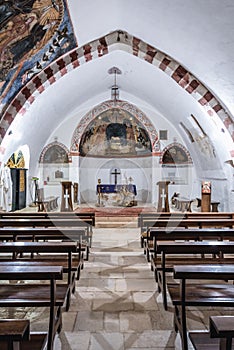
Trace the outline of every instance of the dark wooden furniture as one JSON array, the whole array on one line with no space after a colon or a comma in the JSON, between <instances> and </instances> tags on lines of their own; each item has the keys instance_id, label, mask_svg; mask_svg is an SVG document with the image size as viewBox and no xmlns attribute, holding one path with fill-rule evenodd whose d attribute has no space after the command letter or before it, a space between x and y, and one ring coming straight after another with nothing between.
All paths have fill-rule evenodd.
<instances>
[{"instance_id":1,"label":"dark wooden furniture","mask_svg":"<svg viewBox=\"0 0 234 350\"><path fill-rule=\"evenodd\" d=\"M56 214L45 216L45 218L40 216L41 213L29 216L20 215L13 213L10 215L2 215L2 218L0 218L0 227L32 227L36 228L56 227L63 233L65 231L64 228L76 229L80 228L81 229L85 229L87 233L86 237L87 241L85 242L86 248L86 261L89 257L89 251L92 244L92 232L93 234L92 228L95 223L95 216L90 215L86 216L87 215L77 216L79 215L66 216L62 215L62 216ZM88 240L88 244L86 244Z\"/></svg>"},{"instance_id":2,"label":"dark wooden furniture","mask_svg":"<svg viewBox=\"0 0 234 350\"><path fill-rule=\"evenodd\" d=\"M38 190L37 188L37 200L36 202L38 206L38 212L49 212L57 209L58 207L58 196L50 196L45 198L44 194L44 190L43 188L39 188Z\"/></svg>"},{"instance_id":3,"label":"dark wooden furniture","mask_svg":"<svg viewBox=\"0 0 234 350\"><path fill-rule=\"evenodd\" d=\"M62 324L62 318L61 309L65 300L67 292L67 285L57 285L55 280L61 280L63 275L61 266L25 266L21 267L17 266L0 266L0 280L46 280L50 281L50 284L35 284L37 283L29 284L0 284L0 307L50 307L49 327L48 334L47 350L53 350L53 343L56 332L61 330Z\"/></svg>"},{"instance_id":4,"label":"dark wooden furniture","mask_svg":"<svg viewBox=\"0 0 234 350\"><path fill-rule=\"evenodd\" d=\"M27 169L19 168L11 168L12 188L12 210L18 210L22 209L26 207L26 191L27 185L26 187L27 181Z\"/></svg>"},{"instance_id":5,"label":"dark wooden furniture","mask_svg":"<svg viewBox=\"0 0 234 350\"><path fill-rule=\"evenodd\" d=\"M0 319L0 350L42 350L45 348L47 340L47 332L30 332L30 324L29 320L23 319Z\"/></svg>"},{"instance_id":6,"label":"dark wooden furniture","mask_svg":"<svg viewBox=\"0 0 234 350\"><path fill-rule=\"evenodd\" d=\"M225 259L224 254L234 254L234 242L217 242L213 241L193 242L186 242L157 242L157 253L161 255L161 261L157 263L155 258L155 274L157 274L157 278L158 288L159 292L162 292L163 300L163 304L166 311L167 309L167 282L166 277L167 273L173 271L174 266L179 265L194 265L199 264L203 265L207 264L217 264L215 265L223 264L227 264L234 265L234 255Z\"/></svg>"},{"instance_id":7,"label":"dark wooden furniture","mask_svg":"<svg viewBox=\"0 0 234 350\"><path fill-rule=\"evenodd\" d=\"M168 196L168 186L170 183L170 181L159 181L158 183L157 181L158 189L158 202L157 211L160 212L170 212Z\"/></svg>"},{"instance_id":8,"label":"dark wooden furniture","mask_svg":"<svg viewBox=\"0 0 234 350\"><path fill-rule=\"evenodd\" d=\"M77 244L74 242L12 242L8 243L0 243L0 267L16 266L25 267L30 266L32 269L42 265L43 267L50 266L58 266L63 268L65 273L67 273L67 284L63 286L66 287L66 293L65 304L67 312L70 306L71 295L75 290L75 276L80 265L79 257L73 260L73 254L77 254ZM33 253L37 253L36 257L34 257ZM19 257L23 254L23 258Z\"/></svg>"},{"instance_id":9,"label":"dark wooden furniture","mask_svg":"<svg viewBox=\"0 0 234 350\"><path fill-rule=\"evenodd\" d=\"M218 205L221 203L218 201L211 201L210 205L211 207L211 212L219 212L218 209ZM201 198L196 198L197 200L197 207L201 207Z\"/></svg>"},{"instance_id":10,"label":"dark wooden furniture","mask_svg":"<svg viewBox=\"0 0 234 350\"><path fill-rule=\"evenodd\" d=\"M74 203L78 203L78 183L74 182L73 187L73 201Z\"/></svg>"},{"instance_id":11,"label":"dark wooden furniture","mask_svg":"<svg viewBox=\"0 0 234 350\"><path fill-rule=\"evenodd\" d=\"M141 212L138 217L138 225L140 228L140 232L141 246L143 249L144 242L147 238L147 232L150 227L165 226L173 227L173 222L175 222L175 227L179 226L182 227L196 226L196 221L186 225L182 222L189 219L196 220L200 220L199 227L202 227L202 220L208 220L225 219L229 220L234 218L234 212L222 212L216 213L212 212L206 213L191 212L193 213L188 212L180 213L181 212L167 213L151 213ZM177 222L181 220L181 224ZM161 222L162 219L165 222ZM215 226L211 224L210 226ZM225 227L225 222L224 225Z\"/></svg>"},{"instance_id":12,"label":"dark wooden furniture","mask_svg":"<svg viewBox=\"0 0 234 350\"><path fill-rule=\"evenodd\" d=\"M223 282L234 279L234 265L197 265L193 266L189 265L185 266L174 266L174 278L180 280L180 284L170 283L168 285L168 289L174 308L174 320L175 330L180 332L182 343L182 349L187 350L188 347L186 316L186 308L190 306L197 306L232 307L234 306L234 285ZM222 280L221 284L202 283L202 280L211 280L216 281ZM196 283L192 283L192 280L196 280ZM190 279L190 283L186 282Z\"/></svg>"},{"instance_id":13,"label":"dark wooden furniture","mask_svg":"<svg viewBox=\"0 0 234 350\"><path fill-rule=\"evenodd\" d=\"M61 205L60 211L62 212L66 212L73 211L72 197L71 190L72 182L70 181L63 181L61 182L62 186L62 190Z\"/></svg>"},{"instance_id":14,"label":"dark wooden furniture","mask_svg":"<svg viewBox=\"0 0 234 350\"><path fill-rule=\"evenodd\" d=\"M234 344L232 344L232 340L234 336L234 316L210 316L210 332L203 332L195 331L189 332L190 341L191 340L195 350L204 350L208 349L217 350L234 350Z\"/></svg>"}]
</instances>

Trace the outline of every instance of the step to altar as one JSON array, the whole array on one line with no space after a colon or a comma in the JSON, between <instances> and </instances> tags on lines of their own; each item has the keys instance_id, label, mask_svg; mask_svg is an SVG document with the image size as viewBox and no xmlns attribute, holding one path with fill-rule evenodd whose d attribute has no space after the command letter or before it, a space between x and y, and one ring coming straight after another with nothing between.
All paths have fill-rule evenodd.
<instances>
[{"instance_id":1,"label":"step to altar","mask_svg":"<svg viewBox=\"0 0 234 350\"><path fill-rule=\"evenodd\" d=\"M96 216L95 221L95 227L100 228L116 228L120 227L133 228L137 228L138 226L138 217L132 217L126 216L120 215L122 216Z\"/></svg>"}]
</instances>

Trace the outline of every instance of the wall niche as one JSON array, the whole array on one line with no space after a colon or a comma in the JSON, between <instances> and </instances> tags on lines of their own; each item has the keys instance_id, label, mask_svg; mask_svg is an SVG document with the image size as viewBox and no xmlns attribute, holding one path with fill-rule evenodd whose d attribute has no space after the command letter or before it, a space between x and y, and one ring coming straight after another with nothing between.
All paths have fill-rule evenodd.
<instances>
[{"instance_id":1,"label":"wall niche","mask_svg":"<svg viewBox=\"0 0 234 350\"><path fill-rule=\"evenodd\" d=\"M48 144L43 150L40 157L39 164L40 162L41 175L44 185L54 185L60 183L61 181L65 181L69 179L69 151L66 146L56 141L55 142Z\"/></svg>"}]
</instances>

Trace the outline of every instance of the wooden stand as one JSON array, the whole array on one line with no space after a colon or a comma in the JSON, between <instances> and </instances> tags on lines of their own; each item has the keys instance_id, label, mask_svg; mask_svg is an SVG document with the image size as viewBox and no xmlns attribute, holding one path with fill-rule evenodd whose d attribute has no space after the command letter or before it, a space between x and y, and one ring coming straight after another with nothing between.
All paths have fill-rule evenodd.
<instances>
[{"instance_id":1,"label":"wooden stand","mask_svg":"<svg viewBox=\"0 0 234 350\"><path fill-rule=\"evenodd\" d=\"M157 211L160 212L170 212L168 197L168 186L170 183L170 181L160 181L156 183L159 187L158 192L158 204Z\"/></svg>"},{"instance_id":2,"label":"wooden stand","mask_svg":"<svg viewBox=\"0 0 234 350\"><path fill-rule=\"evenodd\" d=\"M73 201L74 203L78 203L78 183L74 183L73 186Z\"/></svg>"},{"instance_id":3,"label":"wooden stand","mask_svg":"<svg viewBox=\"0 0 234 350\"><path fill-rule=\"evenodd\" d=\"M210 212L211 204L211 183L207 181L203 181L202 184L202 189L201 208L201 212Z\"/></svg>"},{"instance_id":4,"label":"wooden stand","mask_svg":"<svg viewBox=\"0 0 234 350\"><path fill-rule=\"evenodd\" d=\"M62 187L62 194L61 203L61 207L60 211L63 212L69 211L73 211L73 207L72 200L71 190L72 182L70 181L63 181L62 183L61 181Z\"/></svg>"}]
</instances>

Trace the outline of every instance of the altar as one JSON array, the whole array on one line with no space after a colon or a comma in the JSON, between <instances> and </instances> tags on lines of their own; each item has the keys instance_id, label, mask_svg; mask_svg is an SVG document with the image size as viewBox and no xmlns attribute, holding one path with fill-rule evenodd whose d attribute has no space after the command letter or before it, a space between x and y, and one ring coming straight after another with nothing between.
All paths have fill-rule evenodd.
<instances>
[{"instance_id":1,"label":"altar","mask_svg":"<svg viewBox=\"0 0 234 350\"><path fill-rule=\"evenodd\" d=\"M97 193L119 193L125 190L135 195L135 196L137 195L136 186L137 185L131 184L126 185L118 184L120 185L110 184L99 184L101 185L97 185Z\"/></svg>"},{"instance_id":2,"label":"altar","mask_svg":"<svg viewBox=\"0 0 234 350\"><path fill-rule=\"evenodd\" d=\"M137 205L135 200L135 196L137 195L136 185L132 184L98 184L97 187L96 191L98 196L98 206L114 205L115 206L133 206Z\"/></svg>"}]
</instances>

